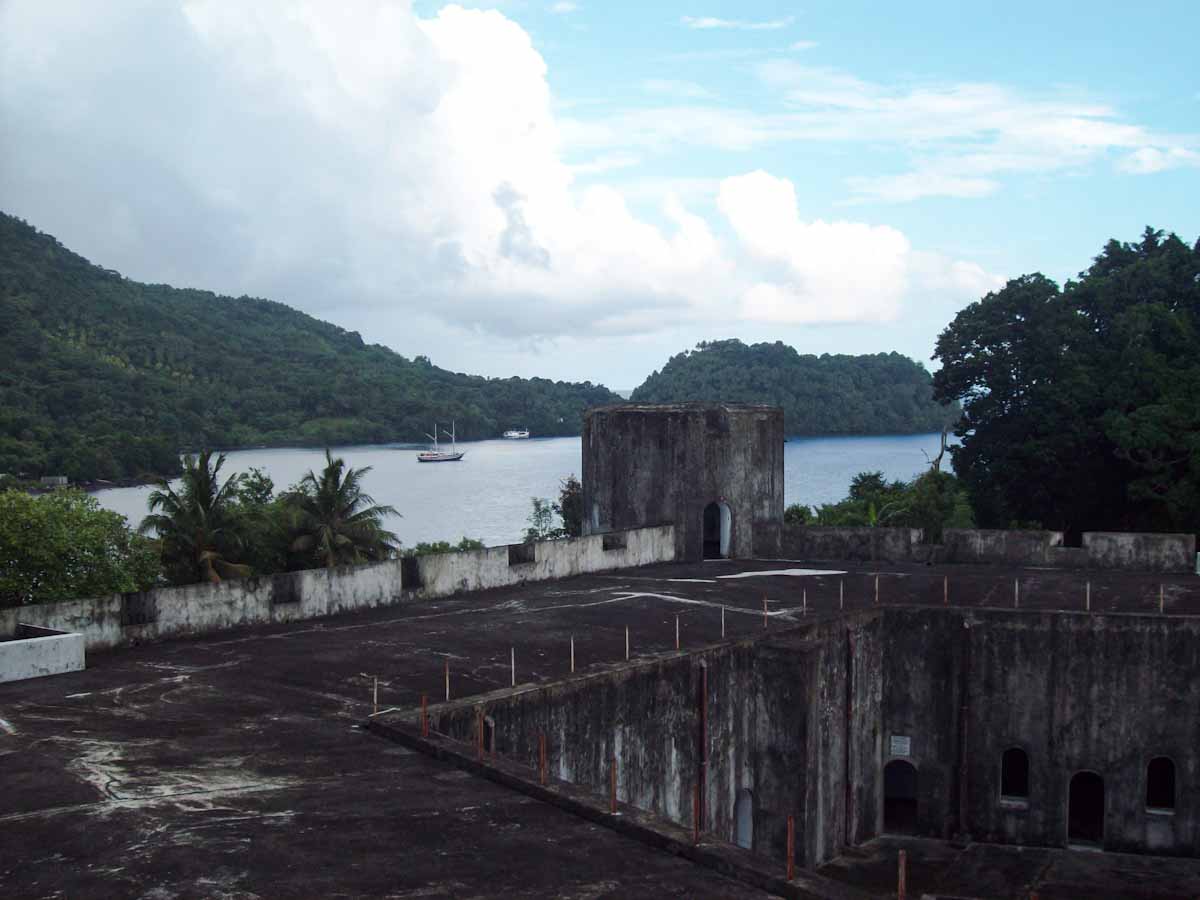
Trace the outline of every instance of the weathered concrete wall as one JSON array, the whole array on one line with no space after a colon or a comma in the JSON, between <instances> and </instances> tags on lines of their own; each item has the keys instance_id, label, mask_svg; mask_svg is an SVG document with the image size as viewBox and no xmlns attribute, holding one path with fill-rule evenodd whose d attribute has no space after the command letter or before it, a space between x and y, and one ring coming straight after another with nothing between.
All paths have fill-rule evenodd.
<instances>
[{"instance_id":1,"label":"weathered concrete wall","mask_svg":"<svg viewBox=\"0 0 1200 900\"><path fill-rule=\"evenodd\" d=\"M795 816L797 860L812 867L832 857L843 847L873 834L879 787L879 723L882 698L878 615L868 613L806 627L786 636L719 645L699 652L627 664L545 686L502 691L432 708L431 725L435 730L468 742L476 742L479 711L494 730L495 752L536 765L539 734L547 737L549 767L554 776L607 793L613 756L617 757L618 799L689 826L693 823L694 786L702 784L704 831L734 843L736 839L736 803L741 790L750 790L754 800L753 849L782 859L786 854L787 816Z\"/></svg>"},{"instance_id":2,"label":"weathered concrete wall","mask_svg":"<svg viewBox=\"0 0 1200 900\"><path fill-rule=\"evenodd\" d=\"M954 563L994 563L1016 565L1046 565L1051 563L1051 548L1061 547L1063 540L1063 532L1044 531L962 529L945 529L943 537L944 561Z\"/></svg>"},{"instance_id":3,"label":"weathered concrete wall","mask_svg":"<svg viewBox=\"0 0 1200 900\"><path fill-rule=\"evenodd\" d=\"M1082 536L1082 545L1087 554L1089 566L1097 568L1135 569L1159 572L1182 573L1193 572L1196 562L1196 536L1189 534L1142 533L1107 533L1085 532Z\"/></svg>"},{"instance_id":4,"label":"weathered concrete wall","mask_svg":"<svg viewBox=\"0 0 1200 900\"><path fill-rule=\"evenodd\" d=\"M783 460L783 413L778 407L719 404L627 404L591 409L585 415L583 435L583 490L586 534L671 523L675 525L676 560L700 560L703 555L705 507L721 501L728 506L732 519L728 556L741 558L777 556L784 503Z\"/></svg>"},{"instance_id":5,"label":"weathered concrete wall","mask_svg":"<svg viewBox=\"0 0 1200 900\"><path fill-rule=\"evenodd\" d=\"M13 640L0 641L0 683L23 680L85 669L85 653L83 636L78 634L66 634L22 624L18 626Z\"/></svg>"},{"instance_id":6,"label":"weathered concrete wall","mask_svg":"<svg viewBox=\"0 0 1200 900\"><path fill-rule=\"evenodd\" d=\"M887 737L894 734L911 737L911 760L919 772L918 832L948 838L961 830L980 840L1058 846L1066 844L1068 787L1073 774L1086 769L1101 774L1105 785L1104 848L1113 850L1200 855L1200 681L1200 620L1150 617L907 609L884 611L885 694L883 712L886 762ZM1169 756L1176 764L1176 809L1173 816L1146 811L1146 767L1157 756ZM1029 757L1030 794L1026 806L999 799L1002 752L1011 747L1023 748Z\"/></svg>"},{"instance_id":7,"label":"weathered concrete wall","mask_svg":"<svg viewBox=\"0 0 1200 900\"><path fill-rule=\"evenodd\" d=\"M923 530L906 528L836 527L787 524L783 527L781 552L785 558L807 560L844 560L902 562L914 559L915 550L922 542Z\"/></svg>"},{"instance_id":8,"label":"weathered concrete wall","mask_svg":"<svg viewBox=\"0 0 1200 900\"><path fill-rule=\"evenodd\" d=\"M533 563L510 563L509 547L501 547L455 554L430 555L420 559L423 589L428 596L442 596L453 593L479 590L527 582L570 577L584 573L674 560L675 546L673 530L669 525L623 532L623 545L605 549L604 536L598 534L576 539L535 544Z\"/></svg>"},{"instance_id":9,"label":"weathered concrete wall","mask_svg":"<svg viewBox=\"0 0 1200 900\"><path fill-rule=\"evenodd\" d=\"M673 560L675 544L671 525L611 535L542 543L521 547L525 554L532 550L533 563L510 562L509 547L425 556L414 560L392 560L377 564L282 573L271 576L157 589L152 591L0 610L0 635L14 635L18 621L53 630L81 634L88 649L110 648L132 643L211 632L246 625L293 621L472 591Z\"/></svg>"},{"instance_id":10,"label":"weathered concrete wall","mask_svg":"<svg viewBox=\"0 0 1200 900\"><path fill-rule=\"evenodd\" d=\"M806 560L839 560L895 562L922 561L942 563L1111 569L1173 573L1192 573L1196 563L1196 537L1186 534L1124 533L1083 533L1082 548L1063 547L1063 532L1041 531L966 529L945 529L942 545L922 545L923 533L920 529L788 525L782 526L781 553L787 558Z\"/></svg>"}]
</instances>

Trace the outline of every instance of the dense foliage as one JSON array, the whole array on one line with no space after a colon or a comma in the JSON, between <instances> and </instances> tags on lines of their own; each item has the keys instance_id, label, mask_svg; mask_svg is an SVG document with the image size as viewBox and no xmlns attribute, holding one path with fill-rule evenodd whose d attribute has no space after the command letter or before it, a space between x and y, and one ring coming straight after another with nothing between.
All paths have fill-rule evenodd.
<instances>
[{"instance_id":1,"label":"dense foliage","mask_svg":"<svg viewBox=\"0 0 1200 900\"><path fill-rule=\"evenodd\" d=\"M361 481L370 468L353 469L326 450L326 466L319 472L310 471L297 485L276 496L271 478L257 468L221 480L220 473L226 457L207 451L183 458L184 471L177 489L164 480L149 498L151 514L144 519L139 531L156 538L164 579L174 585L318 567L330 567L378 561L394 557L400 547L395 535L383 527L384 518L397 512L391 507L378 505L362 490Z\"/></svg>"},{"instance_id":2,"label":"dense foliage","mask_svg":"<svg viewBox=\"0 0 1200 900\"><path fill-rule=\"evenodd\" d=\"M1147 228L1139 243L1108 242L1091 267L1062 289L1040 274L1022 276L960 312L938 339L935 356L943 366L934 378L937 399L962 401L963 416L956 430L962 444L952 449L955 470L966 485L981 525L993 527L1035 523L1075 535L1084 530L1200 531L1200 243L1190 248L1177 237Z\"/></svg>"},{"instance_id":3,"label":"dense foliage","mask_svg":"<svg viewBox=\"0 0 1200 900\"><path fill-rule=\"evenodd\" d=\"M579 434L584 408L620 399L602 386L517 378L493 379L457 374L435 367L424 356L411 360L276 302L138 283L92 264L20 220L0 213L0 326L6 357L0 372L0 473L65 475L77 481L177 474L181 449L269 445L325 445L353 442L421 441L435 421L455 421L460 439L496 437L508 428L527 427L537 436Z\"/></svg>"},{"instance_id":4,"label":"dense foliage","mask_svg":"<svg viewBox=\"0 0 1200 900\"><path fill-rule=\"evenodd\" d=\"M326 568L380 561L393 556L399 544L395 535L382 527L385 516L398 514L392 506L378 505L362 488L362 479L371 471L371 467L347 468L343 459L334 457L326 449L326 466L319 475L311 471L305 475L290 500L295 513L293 529L295 534L289 549L303 558Z\"/></svg>"},{"instance_id":5,"label":"dense foliage","mask_svg":"<svg viewBox=\"0 0 1200 900\"><path fill-rule=\"evenodd\" d=\"M939 543L945 528L972 528L976 524L966 491L959 480L936 466L909 482L899 481L887 482L880 471L861 473L853 477L847 498L835 504L824 504L814 509L800 505L789 506L785 511L785 523L830 526L907 527L923 529L925 543Z\"/></svg>"},{"instance_id":6,"label":"dense foliage","mask_svg":"<svg viewBox=\"0 0 1200 900\"><path fill-rule=\"evenodd\" d=\"M21 490L0 491L0 608L146 589L155 583L158 573L157 553L149 541L131 532L122 515L100 508L96 500L76 490L59 490L35 496Z\"/></svg>"},{"instance_id":7,"label":"dense foliage","mask_svg":"<svg viewBox=\"0 0 1200 900\"><path fill-rule=\"evenodd\" d=\"M401 554L405 557L417 557L427 555L461 552L486 549L484 543L477 539L464 536L455 545L447 541L420 542L410 548L406 548Z\"/></svg>"},{"instance_id":8,"label":"dense foliage","mask_svg":"<svg viewBox=\"0 0 1200 900\"><path fill-rule=\"evenodd\" d=\"M631 400L641 402L715 401L774 404L784 408L786 432L790 435L925 433L938 430L958 416L956 409L948 410L933 401L931 376L921 365L897 353L855 356L841 355L802 355L782 342L747 345L736 339L700 343L695 350L677 354L632 393Z\"/></svg>"},{"instance_id":9,"label":"dense foliage","mask_svg":"<svg viewBox=\"0 0 1200 900\"><path fill-rule=\"evenodd\" d=\"M535 497L531 498L531 510L523 540L529 542L578 537L582 535L583 517L582 483L573 474L560 481L560 492L557 501Z\"/></svg>"},{"instance_id":10,"label":"dense foliage","mask_svg":"<svg viewBox=\"0 0 1200 900\"><path fill-rule=\"evenodd\" d=\"M237 560L243 557L248 535L236 506L242 475L235 474L221 482L220 471L226 459L222 453L213 461L211 451L205 449L198 457L186 456L183 462L183 471L178 490L164 479L148 498L149 513L138 528L142 534L154 536L160 547L164 574L172 584L184 584L202 581L217 583L223 578L243 577L252 573L252 568Z\"/></svg>"}]
</instances>

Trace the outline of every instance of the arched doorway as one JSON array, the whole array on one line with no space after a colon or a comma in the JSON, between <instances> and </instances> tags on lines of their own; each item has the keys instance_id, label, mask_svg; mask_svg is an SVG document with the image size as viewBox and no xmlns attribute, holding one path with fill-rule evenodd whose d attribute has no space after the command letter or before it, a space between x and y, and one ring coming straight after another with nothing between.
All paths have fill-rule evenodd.
<instances>
[{"instance_id":1,"label":"arched doorway","mask_svg":"<svg viewBox=\"0 0 1200 900\"><path fill-rule=\"evenodd\" d=\"M732 515L729 506L723 502L714 502L705 507L703 521L703 559L729 558L732 524Z\"/></svg>"},{"instance_id":2,"label":"arched doorway","mask_svg":"<svg viewBox=\"0 0 1200 900\"><path fill-rule=\"evenodd\" d=\"M884 831L892 833L912 834L916 832L917 818L917 794L918 780L916 768L909 762L902 760L893 760L884 768Z\"/></svg>"},{"instance_id":3,"label":"arched doorway","mask_svg":"<svg viewBox=\"0 0 1200 900\"><path fill-rule=\"evenodd\" d=\"M754 807L753 796L750 790L743 789L738 792L735 808L735 825L736 829L735 840L737 846L746 849L752 849L753 843L753 823Z\"/></svg>"},{"instance_id":4,"label":"arched doorway","mask_svg":"<svg viewBox=\"0 0 1200 900\"><path fill-rule=\"evenodd\" d=\"M1103 779L1095 772L1083 771L1075 774L1070 781L1068 804L1068 843L1100 846L1103 842L1104 810L1105 804Z\"/></svg>"}]
</instances>

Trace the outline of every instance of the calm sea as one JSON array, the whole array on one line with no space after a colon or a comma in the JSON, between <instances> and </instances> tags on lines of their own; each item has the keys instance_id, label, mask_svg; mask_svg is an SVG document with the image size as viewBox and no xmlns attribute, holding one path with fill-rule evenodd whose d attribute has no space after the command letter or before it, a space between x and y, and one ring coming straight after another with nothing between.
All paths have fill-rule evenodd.
<instances>
[{"instance_id":1,"label":"calm sea","mask_svg":"<svg viewBox=\"0 0 1200 900\"><path fill-rule=\"evenodd\" d=\"M406 546L422 541L456 540L465 535L483 540L488 546L517 541L525 528L532 496L556 498L560 479L581 473L581 447L579 437L508 441L496 440L460 443L467 456L458 463L417 464L415 447L408 445L364 445L333 448L351 467L371 467L364 484L377 503L394 506L402 516L389 524ZM881 470L888 479L908 479L927 468L926 454L937 454L939 434L819 438L791 438L785 447L785 502L817 505L845 498L851 478L859 472ZM261 467L274 481L278 491L296 483L311 469L319 470L324 461L323 450L282 448L228 452L223 474ZM100 490L94 495L102 505L126 516L135 526L146 513L146 501L152 486Z\"/></svg>"}]
</instances>

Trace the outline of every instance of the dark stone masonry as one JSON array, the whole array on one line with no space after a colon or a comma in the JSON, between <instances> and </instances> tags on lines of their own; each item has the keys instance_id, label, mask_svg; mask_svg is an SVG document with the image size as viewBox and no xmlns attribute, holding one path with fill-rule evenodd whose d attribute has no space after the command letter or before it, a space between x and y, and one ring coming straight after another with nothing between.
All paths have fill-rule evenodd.
<instances>
[{"instance_id":1,"label":"dark stone masonry","mask_svg":"<svg viewBox=\"0 0 1200 900\"><path fill-rule=\"evenodd\" d=\"M623 406L592 411L583 438L588 538L528 546L532 560L510 560L506 548L423 562L417 588L398 564L299 574L291 618L268 619L242 586L76 602L43 614L89 636L87 670L0 685L0 880L8 897L501 896L556 897L793 897L841 900L896 896L902 863L909 897L1015 900L1194 900L1200 896L1200 577L1182 568L1195 536L1106 534L1067 549L1053 532L958 532L936 553L912 529L782 529L782 418L776 409L719 405ZM228 595L218 617L186 632L163 625L208 610Z\"/></svg>"}]
</instances>

